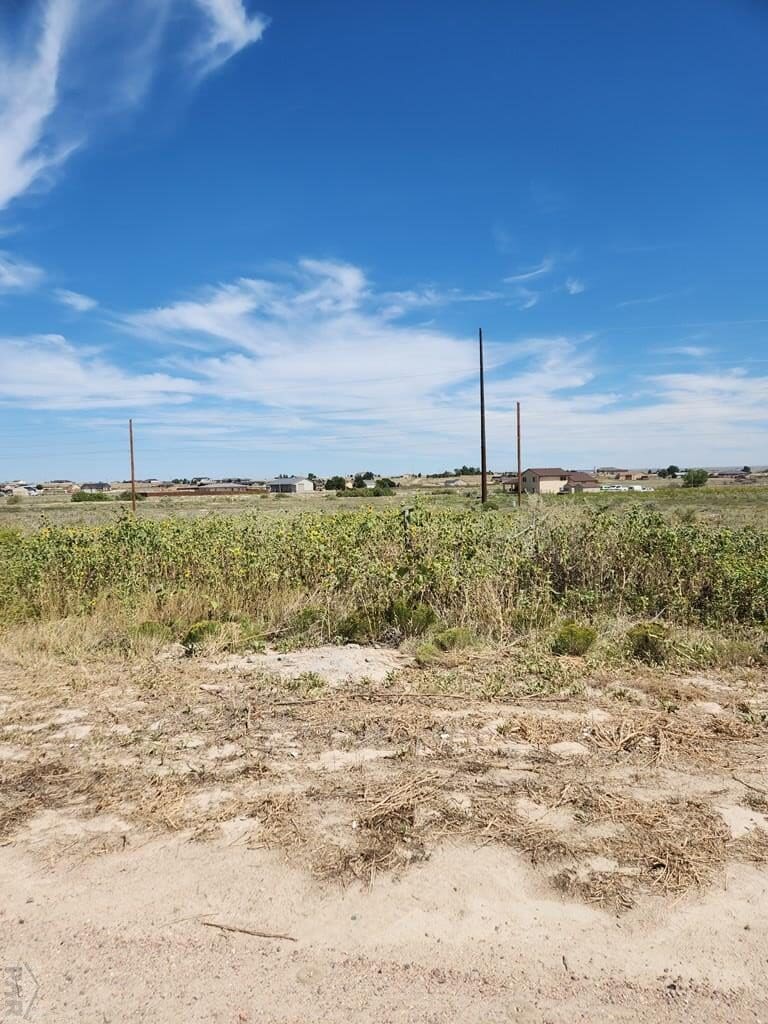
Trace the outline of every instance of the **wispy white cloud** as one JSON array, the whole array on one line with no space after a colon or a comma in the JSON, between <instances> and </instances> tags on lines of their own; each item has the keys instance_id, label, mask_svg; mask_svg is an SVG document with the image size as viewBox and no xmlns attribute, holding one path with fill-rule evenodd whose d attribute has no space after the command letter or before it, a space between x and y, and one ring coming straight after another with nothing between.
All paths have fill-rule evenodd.
<instances>
[{"instance_id":1,"label":"wispy white cloud","mask_svg":"<svg viewBox=\"0 0 768 1024\"><path fill-rule=\"evenodd\" d=\"M34 265L18 259L6 252L0 252L0 292L27 291L36 288L44 278L44 273L42 269Z\"/></svg>"},{"instance_id":2,"label":"wispy white cloud","mask_svg":"<svg viewBox=\"0 0 768 1024\"><path fill-rule=\"evenodd\" d=\"M97 300L80 293L66 289L54 289L54 297L61 303L79 312L86 312L95 308L98 304Z\"/></svg>"},{"instance_id":3,"label":"wispy white cloud","mask_svg":"<svg viewBox=\"0 0 768 1024\"><path fill-rule=\"evenodd\" d=\"M647 297L631 299L620 302L616 304L615 308L623 308L641 305L650 305L666 301L677 296L679 293L671 292L673 293L662 293Z\"/></svg>"},{"instance_id":4,"label":"wispy white cloud","mask_svg":"<svg viewBox=\"0 0 768 1024\"><path fill-rule=\"evenodd\" d=\"M248 14L242 0L194 0L207 17L209 23L208 34L193 49L193 58L201 65L201 70L207 73L218 67L247 46L261 39L269 23L269 19L260 13Z\"/></svg>"},{"instance_id":5,"label":"wispy white cloud","mask_svg":"<svg viewBox=\"0 0 768 1024\"><path fill-rule=\"evenodd\" d=\"M0 362L4 371L0 375L0 402L34 408L58 409L120 408L187 402L201 388L198 382L158 372L136 373L121 368L91 349L73 346L62 335L39 335L19 338L0 338Z\"/></svg>"},{"instance_id":6,"label":"wispy white cloud","mask_svg":"<svg viewBox=\"0 0 768 1024\"><path fill-rule=\"evenodd\" d=\"M161 48L166 42L171 51L165 70L192 61L198 80L261 37L268 23L265 17L248 13L240 0L85 0L42 0L22 5L6 16L12 29L7 38L0 34L0 210L33 188L44 187L75 150L82 146L96 122L137 105L145 98L160 63ZM172 13L197 13L198 17L174 22Z\"/></svg>"},{"instance_id":7,"label":"wispy white cloud","mask_svg":"<svg viewBox=\"0 0 768 1024\"><path fill-rule=\"evenodd\" d=\"M587 287L582 280L574 277L568 277L564 286L569 295L577 295L583 293Z\"/></svg>"},{"instance_id":8,"label":"wispy white cloud","mask_svg":"<svg viewBox=\"0 0 768 1024\"><path fill-rule=\"evenodd\" d=\"M531 280L548 274L554 269L555 263L552 258L546 257L537 265L533 267L504 278L505 283L516 283Z\"/></svg>"},{"instance_id":9,"label":"wispy white cloud","mask_svg":"<svg viewBox=\"0 0 768 1024\"><path fill-rule=\"evenodd\" d=\"M0 147L0 210L15 197L23 193L44 174L66 159L76 143L47 141L44 136L46 123L56 107L62 56L70 34L76 9L76 0L50 0L44 5L37 37L31 47L11 50L9 42L0 38L0 135L3 141Z\"/></svg>"},{"instance_id":10,"label":"wispy white cloud","mask_svg":"<svg viewBox=\"0 0 768 1024\"><path fill-rule=\"evenodd\" d=\"M656 348L655 351L665 354L686 356L692 358L704 358L712 354L713 350L710 346L690 345L683 344L683 345L668 346Z\"/></svg>"},{"instance_id":11,"label":"wispy white cloud","mask_svg":"<svg viewBox=\"0 0 768 1024\"><path fill-rule=\"evenodd\" d=\"M475 339L437 326L410 323L407 315L392 316L392 292L380 291L359 267L331 260L305 260L276 274L214 285L185 300L126 316L127 329L163 345L133 346L130 364L56 336L0 340L0 401L22 408L78 410L81 422L91 422L93 410L126 409L141 409L142 437L156 436L168 470L178 447L213 454L219 462L239 451L255 473L270 452L288 467L334 469L351 462L393 470L470 460L477 445L477 352ZM493 338L488 343L486 393L491 464L500 468L513 464L514 401L523 402L526 461L585 466L613 462L630 464L758 462L768 424L768 380L725 365L720 371L625 377L620 386L601 383L617 370L593 337L565 335Z\"/></svg>"}]
</instances>

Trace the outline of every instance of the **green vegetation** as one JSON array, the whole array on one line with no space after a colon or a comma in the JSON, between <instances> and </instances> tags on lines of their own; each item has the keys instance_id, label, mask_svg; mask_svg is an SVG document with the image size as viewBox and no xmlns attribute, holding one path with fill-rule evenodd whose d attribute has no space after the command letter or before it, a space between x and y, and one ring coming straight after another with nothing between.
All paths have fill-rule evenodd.
<instances>
[{"instance_id":1,"label":"green vegetation","mask_svg":"<svg viewBox=\"0 0 768 1024\"><path fill-rule=\"evenodd\" d=\"M555 635L552 644L552 652L559 655L584 656L594 644L598 634L592 627L579 624L573 621L568 621L562 625Z\"/></svg>"},{"instance_id":2,"label":"green vegetation","mask_svg":"<svg viewBox=\"0 0 768 1024\"><path fill-rule=\"evenodd\" d=\"M199 652L202 646L218 634L221 628L221 624L217 621L211 620L204 620L191 625L182 638L181 642L186 654L191 656Z\"/></svg>"},{"instance_id":3,"label":"green vegetation","mask_svg":"<svg viewBox=\"0 0 768 1024\"><path fill-rule=\"evenodd\" d=\"M331 476L326 482L325 489L330 491L343 490L346 486L346 481L344 477L340 476Z\"/></svg>"},{"instance_id":4,"label":"green vegetation","mask_svg":"<svg viewBox=\"0 0 768 1024\"><path fill-rule=\"evenodd\" d=\"M649 664L661 664L666 660L668 652L668 631L664 625L658 622L637 623L627 633L626 639L631 657Z\"/></svg>"},{"instance_id":5,"label":"green vegetation","mask_svg":"<svg viewBox=\"0 0 768 1024\"><path fill-rule=\"evenodd\" d=\"M71 501L75 503L96 502L106 502L112 500L112 496L104 492L89 492L80 490L72 494Z\"/></svg>"},{"instance_id":6,"label":"green vegetation","mask_svg":"<svg viewBox=\"0 0 768 1024\"><path fill-rule=\"evenodd\" d=\"M696 488L703 487L706 483L709 477L708 472L704 469L688 469L683 476L683 487L688 488Z\"/></svg>"},{"instance_id":7,"label":"green vegetation","mask_svg":"<svg viewBox=\"0 0 768 1024\"><path fill-rule=\"evenodd\" d=\"M145 620L193 622L208 619L235 620L246 616L261 630L285 629L301 607L319 608L325 637L376 638L405 621L409 634L429 625L417 609L426 607L437 622L465 626L480 636L502 637L561 618L619 614L678 623L723 626L768 623L768 530L716 528L672 521L656 509L634 505L617 514L586 503L529 507L516 514L417 505L405 530L400 509L363 507L328 515L311 511L286 517L254 514L154 521L118 512L106 527L45 527L32 534L7 533L0 540L0 621L88 614L109 606Z\"/></svg>"},{"instance_id":8,"label":"green vegetation","mask_svg":"<svg viewBox=\"0 0 768 1024\"><path fill-rule=\"evenodd\" d=\"M378 483L374 488L369 488L364 485L358 487L341 489L337 493L337 497L344 498L379 497L390 497L393 492L391 487L382 485L382 483Z\"/></svg>"}]
</instances>

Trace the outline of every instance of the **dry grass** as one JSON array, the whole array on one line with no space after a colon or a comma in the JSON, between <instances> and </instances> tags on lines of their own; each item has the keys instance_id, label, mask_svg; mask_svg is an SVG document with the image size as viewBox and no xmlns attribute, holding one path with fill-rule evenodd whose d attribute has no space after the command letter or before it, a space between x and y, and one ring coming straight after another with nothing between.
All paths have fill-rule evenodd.
<instances>
[{"instance_id":1,"label":"dry grass","mask_svg":"<svg viewBox=\"0 0 768 1024\"><path fill-rule=\"evenodd\" d=\"M694 779L703 769L741 802L748 799L732 775L734 765L754 760L754 744L764 742L765 726L748 708L765 706L765 694L756 678L744 699L717 716L700 713L681 688L682 706L675 713L609 699L610 681L604 680L587 695L504 693L487 696L487 680L462 678L461 696L454 690L454 669L437 686L438 670L403 672L386 686L296 689L251 670L234 677L212 672L194 659L58 664L45 657L36 667L0 671L1 744L12 746L20 760L0 760L0 836L3 842L26 842L41 811L51 810L83 822L110 814L126 823L119 837L174 830L200 841L224 834L233 841L277 848L321 877L370 883L380 871L405 870L443 841L503 844L527 858L552 884L576 898L623 910L645 894L677 894L716 882L729 859L765 863L768 832L732 841L711 799L670 787L669 777ZM564 739L580 741L590 752L576 761L554 755L548 747ZM700 681L690 687L694 698L719 696ZM757 776L748 803L760 802L765 781ZM595 721L587 713L596 703L611 719ZM641 781L649 796L641 800L634 791ZM533 819L525 807L541 810Z\"/></svg>"}]
</instances>

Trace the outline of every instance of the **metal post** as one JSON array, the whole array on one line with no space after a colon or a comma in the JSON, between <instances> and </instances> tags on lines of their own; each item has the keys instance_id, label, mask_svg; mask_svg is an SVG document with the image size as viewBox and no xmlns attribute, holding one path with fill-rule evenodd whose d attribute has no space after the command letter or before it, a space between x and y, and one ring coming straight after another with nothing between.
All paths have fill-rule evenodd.
<instances>
[{"instance_id":1,"label":"metal post","mask_svg":"<svg viewBox=\"0 0 768 1024\"><path fill-rule=\"evenodd\" d=\"M521 408L519 400L516 403L516 421L517 443L517 503L520 507L522 500L522 472L521 449Z\"/></svg>"},{"instance_id":2,"label":"metal post","mask_svg":"<svg viewBox=\"0 0 768 1024\"><path fill-rule=\"evenodd\" d=\"M481 430L481 502L486 503L488 499L487 468L486 437L485 404L484 377L483 338L482 328L479 328L479 363L480 385L480 408Z\"/></svg>"},{"instance_id":3,"label":"metal post","mask_svg":"<svg viewBox=\"0 0 768 1024\"><path fill-rule=\"evenodd\" d=\"M136 511L136 492L135 471L134 448L133 428L132 419L129 419L129 431L130 453L131 485L131 498L132 512L135 517Z\"/></svg>"}]
</instances>

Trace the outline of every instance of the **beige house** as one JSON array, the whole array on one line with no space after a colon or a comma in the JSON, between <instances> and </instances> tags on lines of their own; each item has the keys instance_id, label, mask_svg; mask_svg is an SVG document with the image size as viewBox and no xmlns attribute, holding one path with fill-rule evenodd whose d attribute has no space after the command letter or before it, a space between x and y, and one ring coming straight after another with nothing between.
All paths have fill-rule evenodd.
<instances>
[{"instance_id":1,"label":"beige house","mask_svg":"<svg viewBox=\"0 0 768 1024\"><path fill-rule=\"evenodd\" d=\"M558 494L564 490L568 482L568 474L563 468L528 468L523 474L523 492L530 494Z\"/></svg>"},{"instance_id":2,"label":"beige house","mask_svg":"<svg viewBox=\"0 0 768 1024\"><path fill-rule=\"evenodd\" d=\"M556 494L586 492L598 492L601 488L600 482L592 474L580 471L567 470L557 467L549 468L529 468L524 472L522 480L524 493L535 494ZM516 491L516 480L514 489Z\"/></svg>"},{"instance_id":3,"label":"beige house","mask_svg":"<svg viewBox=\"0 0 768 1024\"><path fill-rule=\"evenodd\" d=\"M565 488L565 493L599 492L601 489L601 485L598 479L591 474L579 471L569 471L567 474L568 479Z\"/></svg>"}]
</instances>

